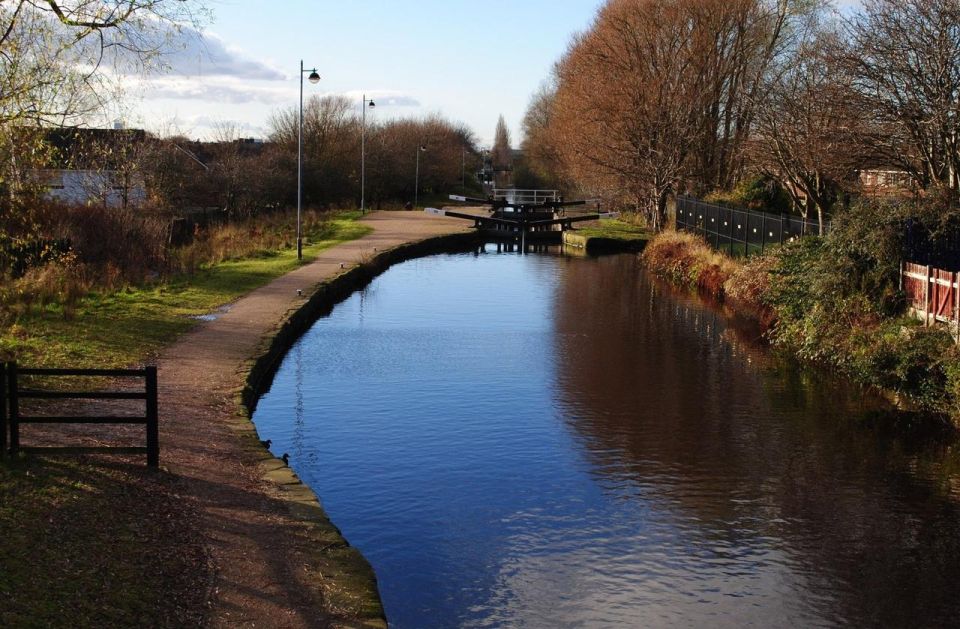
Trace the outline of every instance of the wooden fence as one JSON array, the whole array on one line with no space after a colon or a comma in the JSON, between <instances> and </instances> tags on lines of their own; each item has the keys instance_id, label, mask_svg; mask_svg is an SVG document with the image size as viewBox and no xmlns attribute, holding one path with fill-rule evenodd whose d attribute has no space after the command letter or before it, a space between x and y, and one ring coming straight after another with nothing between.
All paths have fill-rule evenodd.
<instances>
[{"instance_id":1,"label":"wooden fence","mask_svg":"<svg viewBox=\"0 0 960 629\"><path fill-rule=\"evenodd\" d=\"M66 454L105 453L124 454L146 454L148 466L156 468L159 464L158 395L157 368L152 366L141 369L120 370L102 369L21 369L14 363L0 363L0 454L26 452ZM139 424L145 426L145 447L20 447L20 426L24 424ZM24 399L50 400L65 399L108 400L145 400L145 411L143 416L23 416L19 402ZM22 387L20 380L21 376L144 378L143 391L93 391L41 390Z\"/></svg>"},{"instance_id":2,"label":"wooden fence","mask_svg":"<svg viewBox=\"0 0 960 629\"><path fill-rule=\"evenodd\" d=\"M960 325L960 273L940 269L927 265L905 262L901 268L901 286L907 296L913 311L927 326L939 321L951 325L951 330L956 334Z\"/></svg>"}]
</instances>

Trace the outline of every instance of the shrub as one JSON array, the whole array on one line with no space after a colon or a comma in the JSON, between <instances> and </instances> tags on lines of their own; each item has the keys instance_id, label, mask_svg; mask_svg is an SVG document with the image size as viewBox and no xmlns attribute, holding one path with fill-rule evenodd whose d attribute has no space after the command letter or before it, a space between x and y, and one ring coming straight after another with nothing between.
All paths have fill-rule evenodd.
<instances>
[{"instance_id":1,"label":"shrub","mask_svg":"<svg viewBox=\"0 0 960 629\"><path fill-rule=\"evenodd\" d=\"M872 302L878 310L888 316L896 315L903 308L903 300L898 290L900 261L904 251L905 223L907 217L916 212L923 203L907 203L895 201L862 200L849 208L835 215L830 232L824 240L816 276L810 279L818 280L818 291L822 296L862 294Z\"/></svg>"},{"instance_id":2,"label":"shrub","mask_svg":"<svg viewBox=\"0 0 960 629\"><path fill-rule=\"evenodd\" d=\"M722 299L724 295L724 284L736 268L736 264L730 259L714 250L702 238L686 232L664 232L649 242L642 255L645 264L656 274L662 276L679 285L694 287Z\"/></svg>"},{"instance_id":3,"label":"shrub","mask_svg":"<svg viewBox=\"0 0 960 629\"><path fill-rule=\"evenodd\" d=\"M89 206L85 207L66 207L55 217L52 228L62 237L70 241L79 262L95 269L104 269L111 267L126 281L139 282L152 275L162 272L166 264L166 252L169 235L167 222L151 215L129 209Z\"/></svg>"},{"instance_id":4,"label":"shrub","mask_svg":"<svg viewBox=\"0 0 960 629\"><path fill-rule=\"evenodd\" d=\"M960 409L960 356L951 336L944 329L922 327L915 320L902 316L905 303L898 287L899 262L902 254L904 217L917 212L920 204L875 201L859 203L834 217L833 230L824 238L805 238L771 252L767 264L769 284L763 299L775 314L776 322L769 335L773 343L788 349L802 359L835 367L861 382L889 390L907 398L924 410L957 414Z\"/></svg>"},{"instance_id":5,"label":"shrub","mask_svg":"<svg viewBox=\"0 0 960 629\"><path fill-rule=\"evenodd\" d=\"M775 314L768 300L768 294L770 290L770 274L776 262L776 256L772 252L767 255L751 257L743 263L737 266L724 285L724 292L727 299L736 305L738 309L742 310L758 319L765 327L769 327L773 322Z\"/></svg>"},{"instance_id":6,"label":"shrub","mask_svg":"<svg viewBox=\"0 0 960 629\"><path fill-rule=\"evenodd\" d=\"M226 260L256 256L274 255L281 250L295 248L296 218L293 212L273 212L229 224L217 225L200 231L191 244L170 251L170 270L175 273L193 273L204 265L215 264ZM331 213L312 211L302 212L301 229L306 242L321 240L332 228Z\"/></svg>"},{"instance_id":7,"label":"shrub","mask_svg":"<svg viewBox=\"0 0 960 629\"><path fill-rule=\"evenodd\" d=\"M916 203L860 202L835 217L833 231L825 237L809 237L790 242L737 265L729 260L721 262L705 242L688 234L664 234L651 241L642 258L656 273L682 285L704 287L714 284L721 273L727 273L722 291L737 308L753 313L770 326L767 334L771 342L805 361L826 365L860 382L894 392L924 410L960 417L960 350L948 332L938 327L927 328L903 314L904 301L897 285L903 243L905 217L930 214L930 200ZM949 223L950 218L940 217L941 223Z\"/></svg>"},{"instance_id":8,"label":"shrub","mask_svg":"<svg viewBox=\"0 0 960 629\"><path fill-rule=\"evenodd\" d=\"M744 180L731 191L717 191L706 196L704 200L713 203L739 208L743 208L776 213L789 213L793 208L793 201L781 184L773 178L763 174Z\"/></svg>"},{"instance_id":9,"label":"shrub","mask_svg":"<svg viewBox=\"0 0 960 629\"><path fill-rule=\"evenodd\" d=\"M296 218L293 212L276 212L230 224L216 224L200 231L192 243L186 247L168 248L168 223L161 218L113 208L89 207L85 208L64 208L50 223L55 232L69 238L74 247L68 254L48 258L44 264L30 269L20 278L0 281L0 323L9 323L22 314L29 314L37 307L59 311L66 317L72 317L79 299L91 291L109 292L127 285L145 284L169 275L192 274L205 266L231 259L259 256L271 256L295 246ZM302 228L305 239L321 240L333 227L329 214L307 210L302 216Z\"/></svg>"},{"instance_id":10,"label":"shrub","mask_svg":"<svg viewBox=\"0 0 960 629\"><path fill-rule=\"evenodd\" d=\"M24 276L6 284L0 292L0 310L4 310L5 318L18 314L29 314L34 307L60 306L65 317L72 318L78 300L89 292L92 284L88 270L77 258L74 254L68 254L41 267L28 270Z\"/></svg>"},{"instance_id":11,"label":"shrub","mask_svg":"<svg viewBox=\"0 0 960 629\"><path fill-rule=\"evenodd\" d=\"M922 327L915 320L895 319L873 328L869 334L856 334L857 342L853 350L853 367L862 380L879 387L904 395L925 410L949 413L956 412L958 399L955 379L960 373L960 361L956 347L950 335L943 329Z\"/></svg>"}]
</instances>

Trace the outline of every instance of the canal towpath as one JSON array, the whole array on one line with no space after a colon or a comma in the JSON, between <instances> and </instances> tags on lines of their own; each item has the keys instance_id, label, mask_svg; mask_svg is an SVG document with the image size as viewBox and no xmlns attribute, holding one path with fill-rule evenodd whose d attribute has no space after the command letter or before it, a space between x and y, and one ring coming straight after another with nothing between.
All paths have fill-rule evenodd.
<instances>
[{"instance_id":1,"label":"canal towpath","mask_svg":"<svg viewBox=\"0 0 960 629\"><path fill-rule=\"evenodd\" d=\"M239 299L215 319L203 323L164 350L158 358L160 390L162 464L183 480L184 495L200 513L197 525L207 544L215 576L212 586L210 619L212 626L251 627L385 626L372 571L361 555L346 544L336 527L329 522L312 491L300 484L293 472L261 444L239 398L254 357L292 314L298 311L321 284L398 246L469 230L463 223L415 212L372 212L361 220L374 230L360 239L343 243L319 253L316 259Z\"/></svg>"}]
</instances>

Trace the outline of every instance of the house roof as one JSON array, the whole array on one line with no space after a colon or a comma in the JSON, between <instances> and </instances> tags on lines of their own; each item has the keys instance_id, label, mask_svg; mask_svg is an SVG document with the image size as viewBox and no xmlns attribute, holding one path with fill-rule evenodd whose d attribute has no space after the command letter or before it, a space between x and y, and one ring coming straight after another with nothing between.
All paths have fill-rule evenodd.
<instances>
[{"instance_id":1,"label":"house roof","mask_svg":"<svg viewBox=\"0 0 960 629\"><path fill-rule=\"evenodd\" d=\"M109 168L110 154L103 154L103 149L111 150L143 142L149 137L143 129L61 128L45 130L45 138L48 144L55 149L50 165L51 168L74 169Z\"/></svg>"}]
</instances>

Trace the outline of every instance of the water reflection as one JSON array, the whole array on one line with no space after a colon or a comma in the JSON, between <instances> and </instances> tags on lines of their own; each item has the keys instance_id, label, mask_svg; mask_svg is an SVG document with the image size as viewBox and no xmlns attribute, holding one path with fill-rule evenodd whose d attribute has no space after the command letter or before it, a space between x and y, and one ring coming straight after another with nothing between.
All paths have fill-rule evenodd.
<instances>
[{"instance_id":1,"label":"water reflection","mask_svg":"<svg viewBox=\"0 0 960 629\"><path fill-rule=\"evenodd\" d=\"M391 624L401 627L500 626L744 626L945 624L960 610L950 588L960 574L957 456L944 447L904 443L861 428L856 418L879 403L855 388L832 385L823 376L784 367L755 343L757 330L729 326L719 310L648 280L632 256L585 259L506 253L490 245L467 254L426 258L396 266L319 322L288 356L254 416L262 436L295 455L294 468L321 496L332 518L375 565Z\"/></svg>"},{"instance_id":2,"label":"water reflection","mask_svg":"<svg viewBox=\"0 0 960 629\"><path fill-rule=\"evenodd\" d=\"M852 425L852 420L881 403L857 388L828 385L814 374L774 363L768 353L727 327L718 311L685 295L673 294L641 274L621 291L604 284L612 277L627 277L633 260L609 257L591 265L565 265L556 303L556 339L564 355L576 357L579 367L560 372L559 389L567 420L581 438L600 483L611 493L671 502L675 531L695 532L688 545L704 551L687 557L695 562L730 562L736 569L709 570L713 609L720 612L724 598L732 621L743 618L733 597L760 595L767 609L758 621L777 624L777 619L881 622L885 625L910 624L922 613L934 624L944 622L960 609L950 583L958 576L957 503L948 497L954 485L937 468L924 465L923 460L953 460L947 448L920 450ZM671 585L704 577L699 569L670 576ZM641 299L648 306L640 312L630 308ZM777 597L764 591L777 583Z\"/></svg>"}]
</instances>

